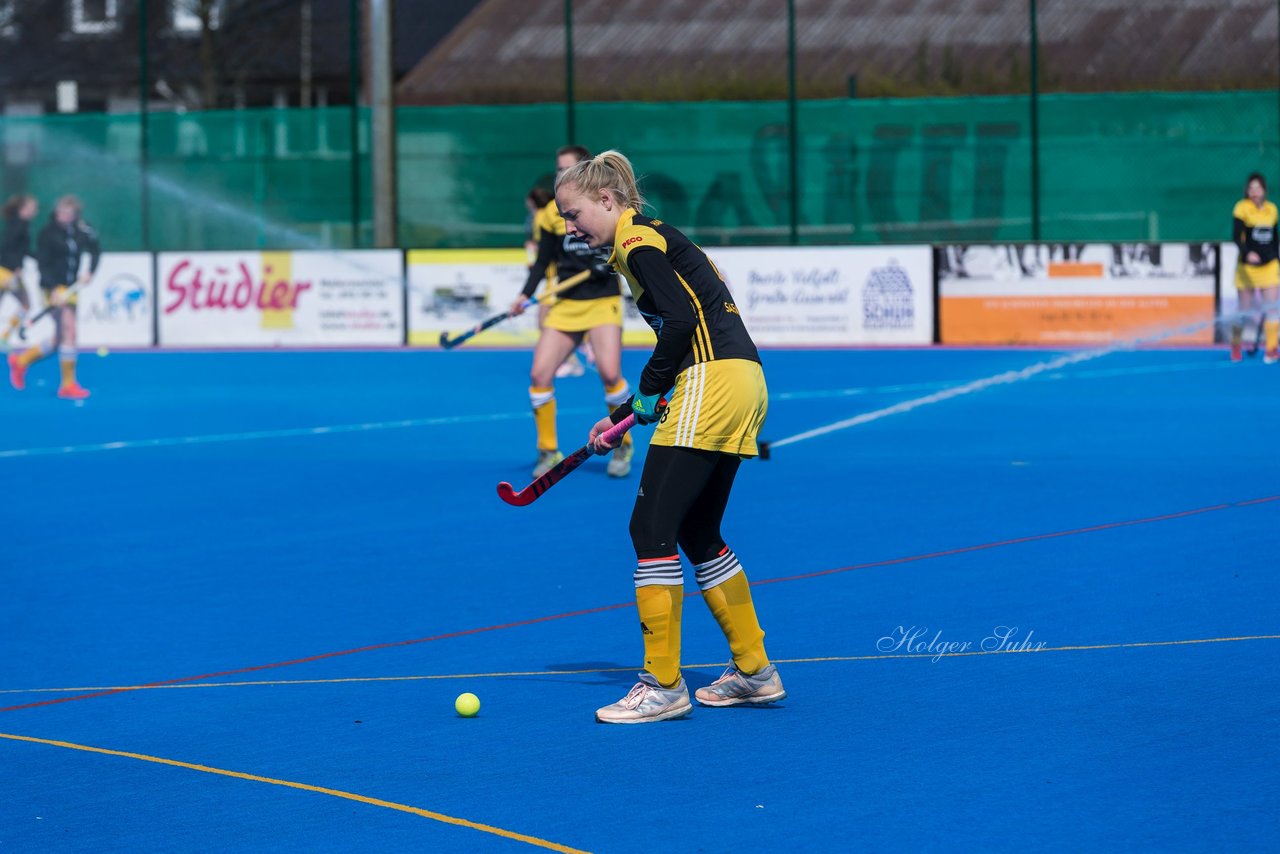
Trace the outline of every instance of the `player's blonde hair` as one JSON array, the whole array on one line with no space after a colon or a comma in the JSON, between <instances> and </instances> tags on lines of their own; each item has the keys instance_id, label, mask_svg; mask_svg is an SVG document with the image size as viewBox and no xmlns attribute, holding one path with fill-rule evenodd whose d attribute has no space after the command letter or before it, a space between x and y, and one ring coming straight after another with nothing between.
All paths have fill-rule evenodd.
<instances>
[{"instance_id":1,"label":"player's blonde hair","mask_svg":"<svg viewBox=\"0 0 1280 854\"><path fill-rule=\"evenodd\" d=\"M555 187L557 191L564 185L571 184L584 194L593 195L602 190L606 191L621 205L641 212L647 204L638 187L633 167L626 156L615 150L607 150L587 160L583 160L561 172L556 179Z\"/></svg>"},{"instance_id":2,"label":"player's blonde hair","mask_svg":"<svg viewBox=\"0 0 1280 854\"><path fill-rule=\"evenodd\" d=\"M67 194L59 198L56 203L55 207L63 207L73 209L78 217L83 213L83 204L79 197L72 194Z\"/></svg>"}]
</instances>

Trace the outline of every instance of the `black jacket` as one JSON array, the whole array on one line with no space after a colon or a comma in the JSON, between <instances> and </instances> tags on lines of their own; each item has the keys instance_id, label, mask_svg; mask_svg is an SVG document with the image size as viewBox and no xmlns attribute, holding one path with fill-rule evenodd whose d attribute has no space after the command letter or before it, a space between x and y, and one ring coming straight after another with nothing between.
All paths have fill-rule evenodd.
<instances>
[{"instance_id":1,"label":"black jacket","mask_svg":"<svg viewBox=\"0 0 1280 854\"><path fill-rule=\"evenodd\" d=\"M87 252L90 256L90 273L95 272L99 264L101 252L97 232L81 219L66 228L51 215L49 221L40 232L37 244L37 260L39 268L41 290L51 290L59 285L72 286L78 278L82 255Z\"/></svg>"},{"instance_id":2,"label":"black jacket","mask_svg":"<svg viewBox=\"0 0 1280 854\"><path fill-rule=\"evenodd\" d=\"M12 271L20 271L25 257L31 254L29 221L17 215L5 219L3 241L0 245L0 266Z\"/></svg>"}]
</instances>

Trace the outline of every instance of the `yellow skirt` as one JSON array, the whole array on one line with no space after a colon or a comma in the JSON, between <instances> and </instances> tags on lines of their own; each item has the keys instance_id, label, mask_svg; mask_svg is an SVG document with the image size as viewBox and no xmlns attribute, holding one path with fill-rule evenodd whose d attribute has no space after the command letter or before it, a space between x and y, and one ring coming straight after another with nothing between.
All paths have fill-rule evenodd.
<instances>
[{"instance_id":1,"label":"yellow skirt","mask_svg":"<svg viewBox=\"0 0 1280 854\"><path fill-rule=\"evenodd\" d=\"M622 296L608 296L594 299L561 299L551 305L544 321L546 327L569 333L584 332L597 327L611 325L622 326Z\"/></svg>"},{"instance_id":2,"label":"yellow skirt","mask_svg":"<svg viewBox=\"0 0 1280 854\"><path fill-rule=\"evenodd\" d=\"M44 289L42 286L42 295L46 306L51 305L51 294L60 290L64 291L68 290L68 286L59 284L50 289ZM78 304L78 294L72 294L66 300L65 305L74 306Z\"/></svg>"},{"instance_id":3,"label":"yellow skirt","mask_svg":"<svg viewBox=\"0 0 1280 854\"><path fill-rule=\"evenodd\" d=\"M1238 290L1250 290L1270 288L1280 286L1280 261L1273 260L1265 264L1259 265L1253 265L1238 263L1236 268L1235 285Z\"/></svg>"},{"instance_id":4,"label":"yellow skirt","mask_svg":"<svg viewBox=\"0 0 1280 854\"><path fill-rule=\"evenodd\" d=\"M761 364L741 359L726 359L696 364L679 374L667 411L657 427L652 441L654 445L694 448L733 454L743 457L758 456L757 439L768 410L768 393Z\"/></svg>"}]
</instances>

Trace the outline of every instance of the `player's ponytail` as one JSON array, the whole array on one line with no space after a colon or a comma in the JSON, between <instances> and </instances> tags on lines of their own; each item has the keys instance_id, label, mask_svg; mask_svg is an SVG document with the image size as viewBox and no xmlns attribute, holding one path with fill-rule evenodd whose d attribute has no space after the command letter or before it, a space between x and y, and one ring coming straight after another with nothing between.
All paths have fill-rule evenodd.
<instances>
[{"instance_id":1,"label":"player's ponytail","mask_svg":"<svg viewBox=\"0 0 1280 854\"><path fill-rule=\"evenodd\" d=\"M555 184L557 191L562 185L571 184L584 194L593 195L603 190L609 193L618 204L641 212L647 204L639 190L632 165L626 156L615 150L608 150L588 160L583 160L559 174Z\"/></svg>"}]
</instances>

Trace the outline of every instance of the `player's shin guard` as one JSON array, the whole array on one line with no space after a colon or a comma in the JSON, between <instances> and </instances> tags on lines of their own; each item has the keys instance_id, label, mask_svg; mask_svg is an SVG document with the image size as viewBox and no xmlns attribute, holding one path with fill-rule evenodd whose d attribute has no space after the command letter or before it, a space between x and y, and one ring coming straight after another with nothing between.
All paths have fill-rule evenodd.
<instances>
[{"instance_id":1,"label":"player's shin guard","mask_svg":"<svg viewBox=\"0 0 1280 854\"><path fill-rule=\"evenodd\" d=\"M556 428L556 404L554 388L547 388L531 387L529 391L530 399L534 414L537 433L537 446L540 451L554 451L558 449L558 440Z\"/></svg>"},{"instance_id":2,"label":"player's shin guard","mask_svg":"<svg viewBox=\"0 0 1280 854\"><path fill-rule=\"evenodd\" d=\"M630 396L630 387L625 379L620 379L618 382L605 388L605 399L607 407L607 411L611 413L626 402ZM623 435L622 447L629 447L632 442L630 432Z\"/></svg>"},{"instance_id":3,"label":"player's shin guard","mask_svg":"<svg viewBox=\"0 0 1280 854\"><path fill-rule=\"evenodd\" d=\"M62 386L67 387L73 386L77 384L76 377L76 371L77 353L75 348L63 347L59 347L59 358L61 373L61 378Z\"/></svg>"},{"instance_id":4,"label":"player's shin guard","mask_svg":"<svg viewBox=\"0 0 1280 854\"><path fill-rule=\"evenodd\" d=\"M754 674L770 664L763 643L764 635L756 615L747 578L734 553L727 547L713 560L695 566L696 579L703 592L703 597L729 643L735 666L745 674Z\"/></svg>"},{"instance_id":5,"label":"player's shin guard","mask_svg":"<svg viewBox=\"0 0 1280 854\"><path fill-rule=\"evenodd\" d=\"M654 676L663 687L675 686L680 679L681 622L683 598L683 578L678 556L674 555L668 558L641 560L635 573L636 595L645 652L645 670Z\"/></svg>"}]
</instances>

